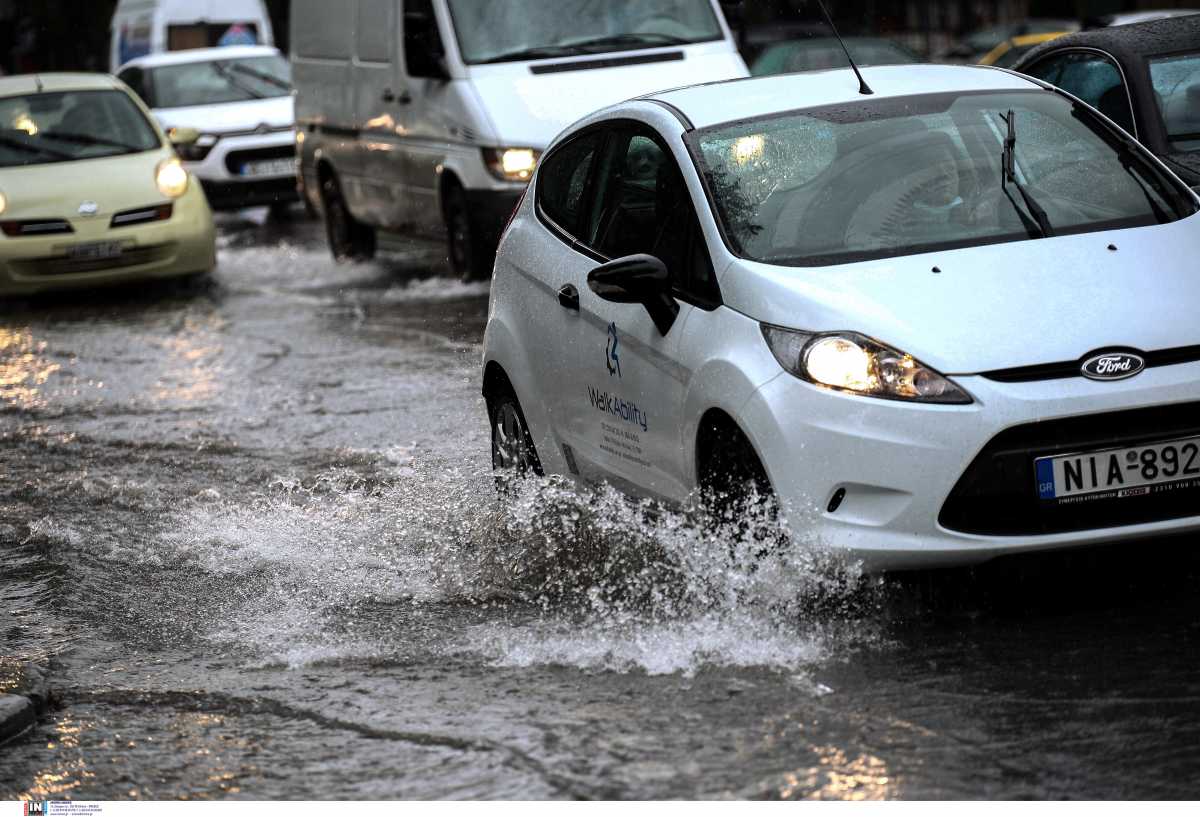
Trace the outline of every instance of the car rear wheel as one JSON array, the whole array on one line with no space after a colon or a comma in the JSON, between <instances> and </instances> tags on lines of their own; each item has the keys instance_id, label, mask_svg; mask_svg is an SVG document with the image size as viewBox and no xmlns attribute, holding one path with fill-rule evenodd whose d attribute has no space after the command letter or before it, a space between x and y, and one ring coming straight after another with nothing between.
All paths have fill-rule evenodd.
<instances>
[{"instance_id":1,"label":"car rear wheel","mask_svg":"<svg viewBox=\"0 0 1200 817\"><path fill-rule=\"evenodd\" d=\"M495 249L482 240L477 225L471 215L465 191L458 184L453 184L447 191L445 206L445 218L448 237L448 254L452 270L464 281L479 281L488 279L491 275L495 260Z\"/></svg>"},{"instance_id":2,"label":"car rear wheel","mask_svg":"<svg viewBox=\"0 0 1200 817\"><path fill-rule=\"evenodd\" d=\"M374 229L356 220L348 209L337 178L331 172L325 176L322 184L322 199L326 229L331 252L337 261L365 261L374 257L376 249L376 234Z\"/></svg>"},{"instance_id":3,"label":"car rear wheel","mask_svg":"<svg viewBox=\"0 0 1200 817\"><path fill-rule=\"evenodd\" d=\"M489 401L489 415L491 427L492 451L492 463L498 488L503 495L511 490L512 482L534 474L541 475L543 471L522 410L515 396L510 393L501 393Z\"/></svg>"}]
</instances>

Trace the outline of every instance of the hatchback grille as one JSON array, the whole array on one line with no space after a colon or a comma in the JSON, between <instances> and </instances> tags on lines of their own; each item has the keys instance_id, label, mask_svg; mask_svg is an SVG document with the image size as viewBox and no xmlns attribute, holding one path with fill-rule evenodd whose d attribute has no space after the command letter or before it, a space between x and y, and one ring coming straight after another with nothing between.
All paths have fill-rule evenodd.
<instances>
[{"instance_id":1,"label":"hatchback grille","mask_svg":"<svg viewBox=\"0 0 1200 817\"><path fill-rule=\"evenodd\" d=\"M983 377L994 381L1008 383L1023 383L1072 378L1082 376L1082 365L1089 355L1080 360L1043 364L982 373ZM1178 347L1141 354L1146 362L1146 369L1200 361L1200 345L1194 346ZM1114 347L1113 351L1137 351L1135 350L1118 349Z\"/></svg>"},{"instance_id":2,"label":"hatchback grille","mask_svg":"<svg viewBox=\"0 0 1200 817\"><path fill-rule=\"evenodd\" d=\"M46 276L65 275L121 269L159 262L165 260L171 256L174 250L174 244L130 248L123 251L119 257L104 259L75 259L61 256L48 258L30 259L12 262L11 266L17 274L28 276Z\"/></svg>"},{"instance_id":3,"label":"hatchback grille","mask_svg":"<svg viewBox=\"0 0 1200 817\"><path fill-rule=\"evenodd\" d=\"M1200 499L1196 490L1181 490L1115 500L1062 505L1040 500L1037 493L1034 460L1039 457L1146 444L1200 435L1200 404L1192 403L1034 423L1009 429L994 437L965 472L942 509L938 522L947 529L970 534L1006 536L1051 534L1145 523L1200 515Z\"/></svg>"},{"instance_id":4,"label":"hatchback grille","mask_svg":"<svg viewBox=\"0 0 1200 817\"><path fill-rule=\"evenodd\" d=\"M74 232L70 223L62 219L43 219L39 220L11 221L0 222L0 228L7 237L31 237L61 234L69 234Z\"/></svg>"},{"instance_id":5,"label":"hatchback grille","mask_svg":"<svg viewBox=\"0 0 1200 817\"><path fill-rule=\"evenodd\" d=\"M128 227L152 222L169 220L173 213L173 204L163 205L120 212L114 215L110 224L110 228Z\"/></svg>"}]
</instances>

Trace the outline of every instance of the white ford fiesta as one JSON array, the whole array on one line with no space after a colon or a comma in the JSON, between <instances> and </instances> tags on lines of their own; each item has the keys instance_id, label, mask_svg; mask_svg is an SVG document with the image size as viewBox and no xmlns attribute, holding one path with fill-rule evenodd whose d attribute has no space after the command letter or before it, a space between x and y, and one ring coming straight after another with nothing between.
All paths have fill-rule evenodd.
<instances>
[{"instance_id":1,"label":"white ford fiesta","mask_svg":"<svg viewBox=\"0 0 1200 817\"><path fill-rule=\"evenodd\" d=\"M850 70L736 81L663 92L602 110L569 129L551 146L504 236L495 269L484 353L484 389L490 413L494 465L614 484L634 495L676 504L754 487L774 493L796 539L842 550L875 571L969 563L1003 554L1132 539L1200 528L1200 199L1129 135L1072 96L1014 73L979 67L903 66L866 69L867 96Z\"/></svg>"}]
</instances>

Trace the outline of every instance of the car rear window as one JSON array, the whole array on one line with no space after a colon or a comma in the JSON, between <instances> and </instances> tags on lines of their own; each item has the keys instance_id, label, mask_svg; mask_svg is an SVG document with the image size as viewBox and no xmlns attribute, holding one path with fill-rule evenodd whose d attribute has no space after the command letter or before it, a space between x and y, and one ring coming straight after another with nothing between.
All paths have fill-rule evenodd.
<instances>
[{"instance_id":1,"label":"car rear window","mask_svg":"<svg viewBox=\"0 0 1200 817\"><path fill-rule=\"evenodd\" d=\"M1034 215L1013 184L1004 184L1000 165L1010 111L1016 126L1016 176L1046 215L1054 235L1165 223L1196 212L1195 200L1127 139L1116 134L1088 109L1053 91L983 92L905 97L800 111L705 129L687 137L730 247L740 257L779 265L822 266L1037 237Z\"/></svg>"},{"instance_id":2,"label":"car rear window","mask_svg":"<svg viewBox=\"0 0 1200 817\"><path fill-rule=\"evenodd\" d=\"M1149 59L1150 76L1172 151L1188 152L1200 151L1200 53Z\"/></svg>"}]
</instances>

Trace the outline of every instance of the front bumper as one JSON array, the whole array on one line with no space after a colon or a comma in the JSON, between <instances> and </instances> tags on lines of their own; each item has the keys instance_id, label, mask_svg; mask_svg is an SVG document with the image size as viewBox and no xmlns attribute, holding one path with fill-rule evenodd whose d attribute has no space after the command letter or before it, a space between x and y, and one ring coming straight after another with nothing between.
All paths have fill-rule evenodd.
<instances>
[{"instance_id":1,"label":"front bumper","mask_svg":"<svg viewBox=\"0 0 1200 817\"><path fill-rule=\"evenodd\" d=\"M202 182L212 208L219 209L258 206L293 202L299 199L297 174L295 168L296 145L294 131L222 137L201 161L187 161L184 166ZM286 173L272 176L250 176L245 172L248 165L264 161L291 161L293 169Z\"/></svg>"},{"instance_id":2,"label":"front bumper","mask_svg":"<svg viewBox=\"0 0 1200 817\"><path fill-rule=\"evenodd\" d=\"M1016 384L1000 383L981 377L955 377L976 399L970 406L929 406L839 395L782 374L765 385L750 400L742 413L798 540L843 551L872 570L913 569L975 563L1007 554L1103 543L1200 529L1200 502L1189 517L1176 510L1154 517L1131 504L1125 525L1120 512L1098 516L1095 526L1075 518L1063 524L1030 508L1036 497L1033 457L1063 451L1054 441L1026 433L1031 426L1055 430L1054 422L1091 417L1065 425L1104 426L1103 416L1158 406L1175 408L1174 415L1189 416L1186 406L1200 400L1200 363L1150 369L1129 381L1101 383L1079 378ZM1024 434L1031 443L1007 462L1008 495L955 504L947 515L948 502L975 461L995 450L994 441ZM1135 436L1115 420L1102 445L1093 433L1094 449L1145 439L1145 428ZM994 524L1008 515L1030 517L1017 524ZM1165 424L1159 440L1183 436ZM972 530L1010 531L1006 533L976 533Z\"/></svg>"},{"instance_id":3,"label":"front bumper","mask_svg":"<svg viewBox=\"0 0 1200 817\"><path fill-rule=\"evenodd\" d=\"M70 219L74 233L41 237L10 238L0 235L0 296L27 296L48 292L119 285L136 281L181 277L209 271L216 265L215 230L211 211L200 186L193 183L185 195L174 201L172 216L167 220L132 226L114 228L110 226L111 213L91 218ZM89 262L73 263L66 254L71 246L94 242L120 242L124 248L120 258L106 263Z\"/></svg>"}]
</instances>

